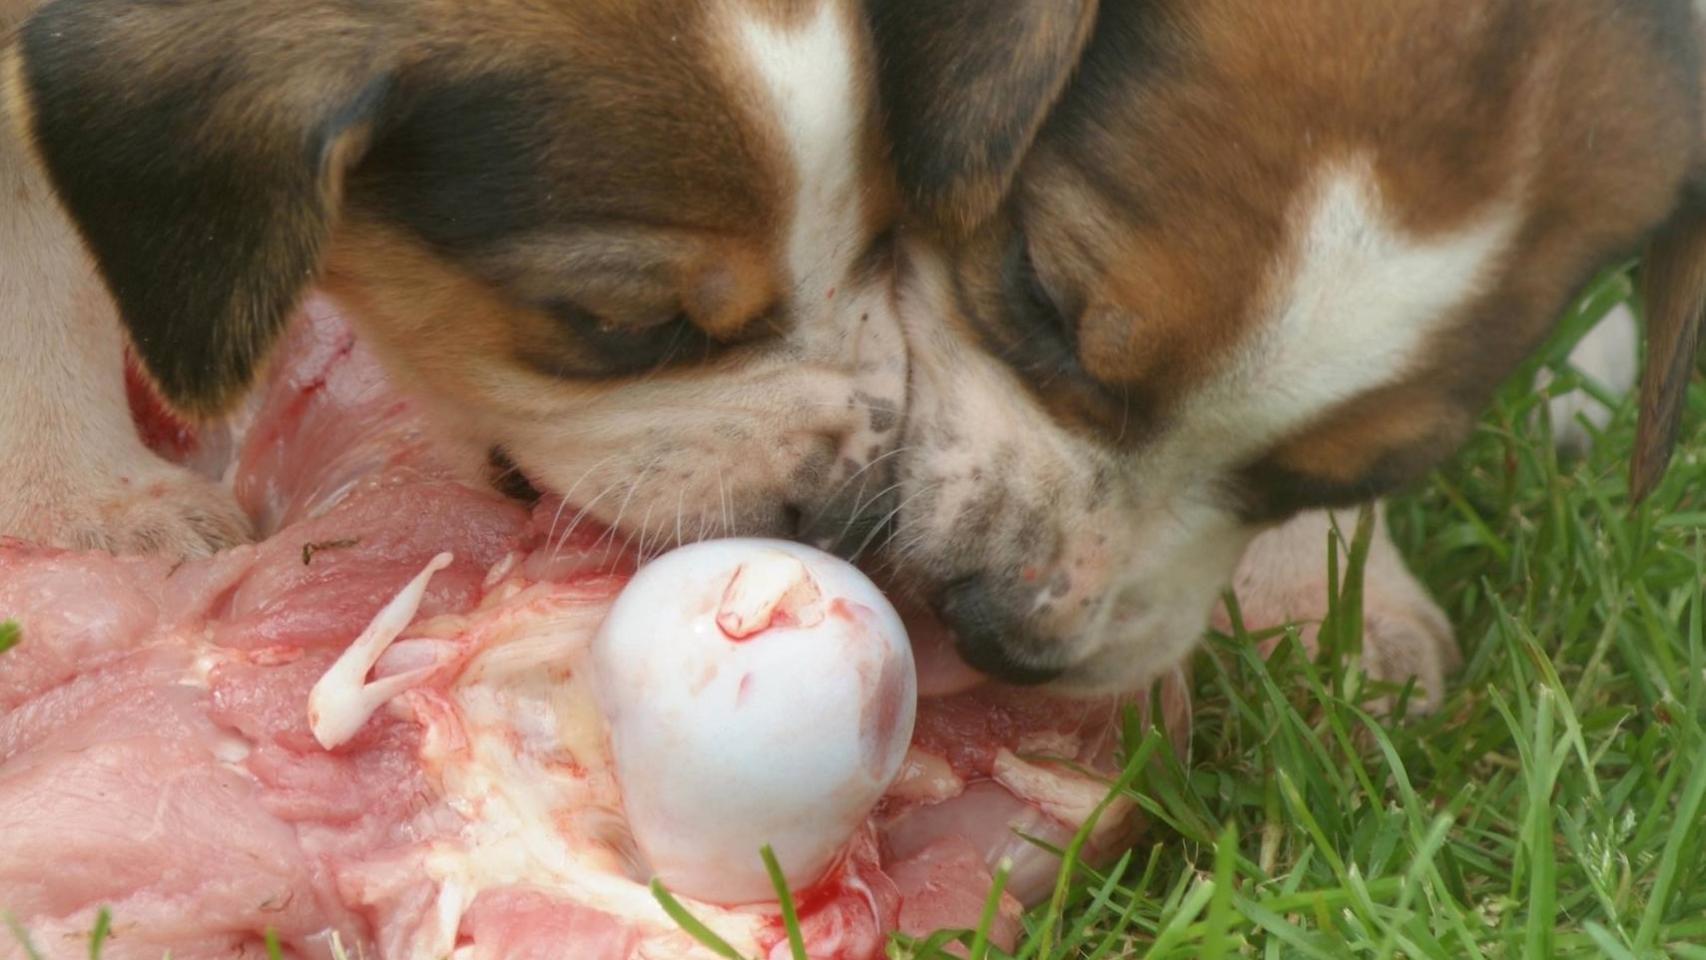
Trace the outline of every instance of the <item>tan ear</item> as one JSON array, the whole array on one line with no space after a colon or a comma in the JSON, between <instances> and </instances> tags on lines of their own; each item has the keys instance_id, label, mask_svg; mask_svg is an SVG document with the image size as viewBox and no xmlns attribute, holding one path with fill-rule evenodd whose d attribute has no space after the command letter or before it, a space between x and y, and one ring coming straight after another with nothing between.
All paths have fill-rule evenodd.
<instances>
[{"instance_id":1,"label":"tan ear","mask_svg":"<svg viewBox=\"0 0 1706 960\"><path fill-rule=\"evenodd\" d=\"M1091 35L1098 10L1097 0L868 0L878 53L881 96L901 183L916 211L942 228L967 232L995 211L1037 133L1069 81Z\"/></svg>"},{"instance_id":2,"label":"tan ear","mask_svg":"<svg viewBox=\"0 0 1706 960\"><path fill-rule=\"evenodd\" d=\"M1631 479L1631 498L1638 504L1653 492L1668 466L1678 438L1687 388L1694 372L1702 325L1706 323L1706 205L1691 202L1678 212L1650 243L1641 268L1641 287L1646 310L1647 345Z\"/></svg>"},{"instance_id":3,"label":"tan ear","mask_svg":"<svg viewBox=\"0 0 1706 960\"><path fill-rule=\"evenodd\" d=\"M190 414L214 414L239 398L318 270L323 248L337 214L344 171L358 154L390 87L384 33L340 0L173 2L134 0L56 0L39 10L20 30L17 104L36 155L97 263L144 366L173 405Z\"/></svg>"}]
</instances>

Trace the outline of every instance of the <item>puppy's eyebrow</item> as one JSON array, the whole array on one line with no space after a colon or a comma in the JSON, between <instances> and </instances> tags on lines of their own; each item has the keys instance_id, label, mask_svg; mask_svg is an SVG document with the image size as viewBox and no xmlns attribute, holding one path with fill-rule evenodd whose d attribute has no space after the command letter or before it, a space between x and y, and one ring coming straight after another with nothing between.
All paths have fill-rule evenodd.
<instances>
[{"instance_id":1,"label":"puppy's eyebrow","mask_svg":"<svg viewBox=\"0 0 1706 960\"><path fill-rule=\"evenodd\" d=\"M706 243L720 238L719 234L683 226L625 219L598 218L559 222L549 228L515 233L488 248L487 256L532 257L556 266L580 269L596 269L614 266L631 267L635 264L660 265L691 253Z\"/></svg>"},{"instance_id":2,"label":"puppy's eyebrow","mask_svg":"<svg viewBox=\"0 0 1706 960\"><path fill-rule=\"evenodd\" d=\"M601 280L624 278L652 289L670 282L673 266L693 252L694 240L682 231L648 226L605 222L580 225L546 231L531 231L510 237L484 251L473 259L486 271L505 281L525 284L528 277L597 274Z\"/></svg>"}]
</instances>

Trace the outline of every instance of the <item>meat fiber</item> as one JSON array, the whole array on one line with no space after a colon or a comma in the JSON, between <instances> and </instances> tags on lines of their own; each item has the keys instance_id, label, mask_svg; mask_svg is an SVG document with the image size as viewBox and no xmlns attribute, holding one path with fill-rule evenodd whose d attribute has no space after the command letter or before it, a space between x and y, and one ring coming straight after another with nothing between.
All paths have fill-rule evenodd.
<instances>
[{"instance_id":1,"label":"meat fiber","mask_svg":"<svg viewBox=\"0 0 1706 960\"><path fill-rule=\"evenodd\" d=\"M82 956L99 910L112 912L108 958L261 957L270 932L290 957L329 957L338 943L352 956L633 960L710 956L669 919L648 889L626 825L583 655L634 562L598 531L555 538L556 504L527 508L458 481L412 405L388 387L373 360L324 301L306 310L255 405L228 436L153 424L149 432L182 459L225 473L266 537L208 560L123 559L0 542L0 616L22 624L24 643L0 659L0 907L28 930L43 956ZM920 934L975 925L999 862L1014 866L996 940L1012 942L1020 901L1034 901L1052 880L1058 861L1020 834L1062 845L1108 792L1100 776L1117 766L1123 703L1063 704L985 684L956 663L927 625L913 628L924 696L903 773L828 878L796 896L813 958L875 959L890 931ZM309 724L309 692L375 615L442 553L454 558L429 578L407 634L379 660L373 679L409 674L409 686L334 750L322 748ZM788 950L774 903L724 908L689 900L684 905L745 955L782 956ZM1092 854L1114 853L1137 827L1130 804L1115 804L1091 838ZM1174 732L1186 729L1177 682L1164 701Z\"/></svg>"}]
</instances>

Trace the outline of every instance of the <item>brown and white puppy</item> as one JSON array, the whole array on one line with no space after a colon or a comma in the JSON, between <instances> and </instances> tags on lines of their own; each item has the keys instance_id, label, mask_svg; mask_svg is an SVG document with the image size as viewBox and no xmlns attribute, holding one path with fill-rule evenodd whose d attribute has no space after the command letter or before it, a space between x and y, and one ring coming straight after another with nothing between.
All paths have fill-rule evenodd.
<instances>
[{"instance_id":1,"label":"brown and white puppy","mask_svg":"<svg viewBox=\"0 0 1706 960\"><path fill-rule=\"evenodd\" d=\"M1643 493L1663 467L1706 293L1706 256L1699 4L1685 0L958 0L871 0L901 183L922 224L905 269L912 376L897 536L903 575L929 583L967 658L995 674L1087 692L1126 688L1173 665L1193 644L1241 554L1259 532L1303 510L1363 503L1423 473L1460 443L1491 394L1602 265L1649 245L1645 276L1652 342L1637 483ZM1435 676L1453 652L1421 629L1413 651L1386 651L1400 671ZM1294 554L1278 548L1263 568Z\"/></svg>"},{"instance_id":2,"label":"brown and white puppy","mask_svg":"<svg viewBox=\"0 0 1706 960\"><path fill-rule=\"evenodd\" d=\"M410 0L226 0L220 3L58 0L33 12L0 63L11 133L0 144L0 496L0 531L85 546L198 553L244 536L243 520L225 495L145 451L125 416L120 325L164 398L186 414L216 417L241 399L309 284L320 283L344 303L401 384L425 399L467 449L570 499L589 516L650 547L718 533L783 534L862 495L882 471L867 469L896 436L906 374L904 344L892 305L888 237L898 200L886 163L865 20L853 0Z\"/></svg>"}]
</instances>

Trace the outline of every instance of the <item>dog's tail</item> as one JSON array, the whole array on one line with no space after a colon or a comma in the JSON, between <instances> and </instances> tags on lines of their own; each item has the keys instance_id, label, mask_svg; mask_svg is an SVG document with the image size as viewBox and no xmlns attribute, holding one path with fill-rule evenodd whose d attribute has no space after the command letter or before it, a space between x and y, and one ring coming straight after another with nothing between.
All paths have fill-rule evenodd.
<instances>
[{"instance_id":1,"label":"dog's tail","mask_svg":"<svg viewBox=\"0 0 1706 960\"><path fill-rule=\"evenodd\" d=\"M1641 269L1641 288L1647 320L1647 350L1642 379L1638 429L1631 472L1631 496L1637 504L1651 494L1664 475L1678 439L1687 388L1692 377L1706 314L1706 199L1693 192L1649 244Z\"/></svg>"}]
</instances>

